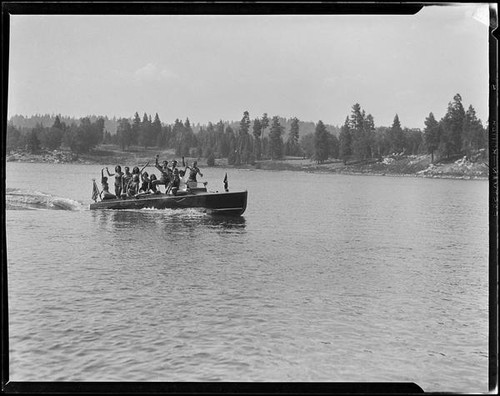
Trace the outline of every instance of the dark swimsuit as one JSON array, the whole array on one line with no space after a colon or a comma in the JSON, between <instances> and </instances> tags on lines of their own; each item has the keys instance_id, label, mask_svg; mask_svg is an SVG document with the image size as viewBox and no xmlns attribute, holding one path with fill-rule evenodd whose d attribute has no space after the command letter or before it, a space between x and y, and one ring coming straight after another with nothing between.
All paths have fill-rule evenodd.
<instances>
[{"instance_id":1,"label":"dark swimsuit","mask_svg":"<svg viewBox=\"0 0 500 396\"><path fill-rule=\"evenodd\" d=\"M148 192L151 187L152 184L149 178L144 178L142 182L141 187L140 189L146 192Z\"/></svg>"}]
</instances>

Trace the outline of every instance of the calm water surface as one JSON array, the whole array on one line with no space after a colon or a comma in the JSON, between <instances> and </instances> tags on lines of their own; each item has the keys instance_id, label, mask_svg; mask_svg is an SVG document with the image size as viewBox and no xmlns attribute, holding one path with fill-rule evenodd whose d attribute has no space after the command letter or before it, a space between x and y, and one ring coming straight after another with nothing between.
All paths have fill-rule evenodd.
<instances>
[{"instance_id":1,"label":"calm water surface","mask_svg":"<svg viewBox=\"0 0 500 396\"><path fill-rule=\"evenodd\" d=\"M486 392L488 377L488 182L473 181L214 169L203 170L210 190L222 189L223 173L228 172L230 190L249 189L248 209L241 218L214 217L195 210L89 211L92 177L99 178L100 166L7 163L7 233L10 335L10 379L16 381L346 381L413 381L427 391Z\"/></svg>"}]
</instances>

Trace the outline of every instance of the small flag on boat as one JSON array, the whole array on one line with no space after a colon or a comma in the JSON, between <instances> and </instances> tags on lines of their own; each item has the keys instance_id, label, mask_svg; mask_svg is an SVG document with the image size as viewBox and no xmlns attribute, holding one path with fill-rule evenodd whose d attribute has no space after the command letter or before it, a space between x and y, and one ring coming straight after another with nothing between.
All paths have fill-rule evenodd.
<instances>
[{"instance_id":1,"label":"small flag on boat","mask_svg":"<svg viewBox=\"0 0 500 396\"><path fill-rule=\"evenodd\" d=\"M228 191L228 185L227 174L226 172L224 179L223 184L224 182L224 188L227 193Z\"/></svg>"},{"instance_id":2,"label":"small flag on boat","mask_svg":"<svg viewBox=\"0 0 500 396\"><path fill-rule=\"evenodd\" d=\"M98 198L100 193L94 178L93 180L93 184L92 199L96 202Z\"/></svg>"}]
</instances>

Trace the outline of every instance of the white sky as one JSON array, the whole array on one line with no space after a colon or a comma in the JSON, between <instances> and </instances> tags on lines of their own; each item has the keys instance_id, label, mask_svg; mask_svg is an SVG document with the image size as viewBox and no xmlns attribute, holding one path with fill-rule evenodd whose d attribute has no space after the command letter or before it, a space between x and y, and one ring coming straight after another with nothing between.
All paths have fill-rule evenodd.
<instances>
[{"instance_id":1,"label":"white sky","mask_svg":"<svg viewBox=\"0 0 500 396\"><path fill-rule=\"evenodd\" d=\"M403 126L423 128L425 119L431 111L439 120L456 93L460 93L466 109L471 103L484 124L488 116L488 28L488 4L426 7L415 16L311 15L283 15L157 16L11 15L8 115L57 114L79 117L93 114L131 118L135 112L153 114L158 113L163 123L188 117L192 123L225 120L239 120L246 109L252 120L266 112L270 116L297 117L301 120L341 125L355 103L373 115L376 126L390 126L397 112Z\"/></svg>"}]
</instances>

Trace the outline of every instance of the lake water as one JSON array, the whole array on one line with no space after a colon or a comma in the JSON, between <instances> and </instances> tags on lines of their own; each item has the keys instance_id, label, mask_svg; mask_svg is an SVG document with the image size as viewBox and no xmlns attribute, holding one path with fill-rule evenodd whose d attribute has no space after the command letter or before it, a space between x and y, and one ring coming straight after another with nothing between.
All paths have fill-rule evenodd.
<instances>
[{"instance_id":1,"label":"lake water","mask_svg":"<svg viewBox=\"0 0 500 396\"><path fill-rule=\"evenodd\" d=\"M10 335L10 381L244 381L317 382L414 382L426 391L483 392L488 391L488 182L373 176L356 176L211 168L201 169L210 190L222 190L224 173L228 173L230 190L249 190L248 209L241 218L218 218L196 210L89 211L93 177L99 182L100 166L6 163L7 207L6 217Z\"/></svg>"}]
</instances>

